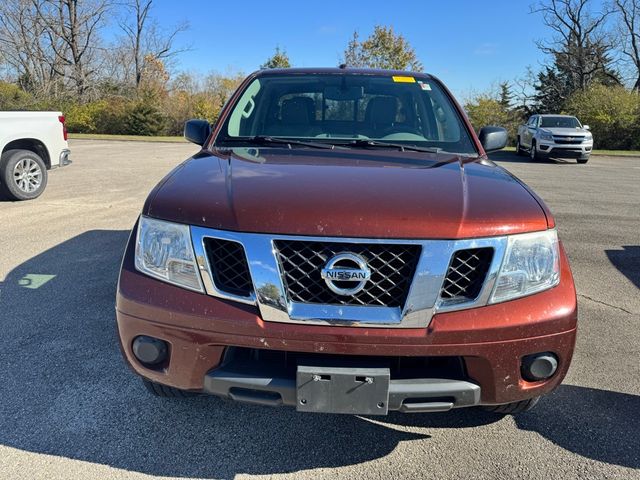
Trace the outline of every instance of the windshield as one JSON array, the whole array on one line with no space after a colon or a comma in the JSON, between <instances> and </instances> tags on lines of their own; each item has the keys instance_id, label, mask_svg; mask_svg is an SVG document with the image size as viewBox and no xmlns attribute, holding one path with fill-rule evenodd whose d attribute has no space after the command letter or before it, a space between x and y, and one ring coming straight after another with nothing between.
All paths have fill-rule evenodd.
<instances>
[{"instance_id":1,"label":"windshield","mask_svg":"<svg viewBox=\"0 0 640 480\"><path fill-rule=\"evenodd\" d=\"M436 149L463 154L477 154L477 150L451 101L437 82L427 78L404 76L353 74L287 74L259 77L249 84L233 107L215 142L216 146L228 146L255 142L257 137L286 138L338 145L348 145L353 148L372 146L375 142Z\"/></svg>"},{"instance_id":2,"label":"windshield","mask_svg":"<svg viewBox=\"0 0 640 480\"><path fill-rule=\"evenodd\" d=\"M577 118L573 117L553 116L548 117L541 117L541 122L540 126L543 128L581 128L581 125Z\"/></svg>"}]
</instances>

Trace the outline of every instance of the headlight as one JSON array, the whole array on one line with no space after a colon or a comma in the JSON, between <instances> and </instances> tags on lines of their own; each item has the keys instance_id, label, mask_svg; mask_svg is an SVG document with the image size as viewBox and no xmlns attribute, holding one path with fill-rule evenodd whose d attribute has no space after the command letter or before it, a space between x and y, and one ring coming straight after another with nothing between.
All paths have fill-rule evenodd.
<instances>
[{"instance_id":1,"label":"headlight","mask_svg":"<svg viewBox=\"0 0 640 480\"><path fill-rule=\"evenodd\" d=\"M539 138L540 140L549 141L553 141L553 135L549 132L540 132Z\"/></svg>"},{"instance_id":2,"label":"headlight","mask_svg":"<svg viewBox=\"0 0 640 480\"><path fill-rule=\"evenodd\" d=\"M148 275L175 285L202 292L204 291L194 255L189 228L187 225L178 224L157 220L142 216L139 222L135 255L135 265L137 270Z\"/></svg>"},{"instance_id":3,"label":"headlight","mask_svg":"<svg viewBox=\"0 0 640 480\"><path fill-rule=\"evenodd\" d=\"M587 133L584 138L585 143L586 142L589 142L593 140L593 135L591 133Z\"/></svg>"},{"instance_id":4,"label":"headlight","mask_svg":"<svg viewBox=\"0 0 640 480\"><path fill-rule=\"evenodd\" d=\"M503 263L497 278L495 287L490 302L495 303L517 298L539 292L555 286L559 283L560 277L558 237L555 229L530 234L516 235L509 238Z\"/></svg>"}]
</instances>

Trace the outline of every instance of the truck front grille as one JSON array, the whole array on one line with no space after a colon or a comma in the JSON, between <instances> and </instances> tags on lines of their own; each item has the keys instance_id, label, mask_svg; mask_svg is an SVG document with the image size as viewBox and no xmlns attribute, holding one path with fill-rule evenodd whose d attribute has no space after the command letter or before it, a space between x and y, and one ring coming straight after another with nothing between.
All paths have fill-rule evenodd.
<instances>
[{"instance_id":1,"label":"truck front grille","mask_svg":"<svg viewBox=\"0 0 640 480\"><path fill-rule=\"evenodd\" d=\"M421 251L421 245L340 243L315 241L277 240L275 244L288 299L294 302L334 305L346 305L403 307L407 297ZM346 252L356 254L365 259L372 276L360 292L349 296L339 295L330 290L321 276L321 270L334 255Z\"/></svg>"},{"instance_id":2,"label":"truck front grille","mask_svg":"<svg viewBox=\"0 0 640 480\"><path fill-rule=\"evenodd\" d=\"M493 248L477 248L456 251L452 257L443 285L440 295L443 300L452 302L474 300L479 294L482 288L493 257Z\"/></svg>"},{"instance_id":3,"label":"truck front grille","mask_svg":"<svg viewBox=\"0 0 640 480\"><path fill-rule=\"evenodd\" d=\"M211 266L212 275L216 288L227 293L240 296L249 296L253 289L252 282L245 253L243 246L239 243L232 241L213 238L204 238L205 249Z\"/></svg>"},{"instance_id":4,"label":"truck front grille","mask_svg":"<svg viewBox=\"0 0 640 480\"><path fill-rule=\"evenodd\" d=\"M578 145L583 143L584 139L584 137L570 137L554 136L554 143L561 145Z\"/></svg>"}]
</instances>

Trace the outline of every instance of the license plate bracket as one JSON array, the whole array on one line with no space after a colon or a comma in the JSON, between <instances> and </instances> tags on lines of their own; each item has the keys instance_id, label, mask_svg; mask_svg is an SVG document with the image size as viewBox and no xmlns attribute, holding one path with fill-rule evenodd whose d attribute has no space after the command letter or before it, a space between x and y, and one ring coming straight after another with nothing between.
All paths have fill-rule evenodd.
<instances>
[{"instance_id":1,"label":"license plate bracket","mask_svg":"<svg viewBox=\"0 0 640 480\"><path fill-rule=\"evenodd\" d=\"M297 410L308 412L372 415L387 415L388 409L390 372L388 368L333 367L306 365L298 365L296 378L297 392Z\"/></svg>"}]
</instances>

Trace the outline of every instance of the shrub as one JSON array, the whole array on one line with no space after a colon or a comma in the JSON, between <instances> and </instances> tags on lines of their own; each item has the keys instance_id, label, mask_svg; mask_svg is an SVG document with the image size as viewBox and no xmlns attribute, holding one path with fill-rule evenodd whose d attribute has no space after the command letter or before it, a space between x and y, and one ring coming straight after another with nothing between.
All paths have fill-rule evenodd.
<instances>
[{"instance_id":1,"label":"shrub","mask_svg":"<svg viewBox=\"0 0 640 480\"><path fill-rule=\"evenodd\" d=\"M464 107L471 122L475 130L479 131L482 127L491 125L504 127L508 131L510 143L515 144L518 127L522 119L517 110L506 108L499 100L488 95L479 95L466 103Z\"/></svg>"},{"instance_id":2,"label":"shrub","mask_svg":"<svg viewBox=\"0 0 640 480\"><path fill-rule=\"evenodd\" d=\"M129 110L125 123L126 133L131 135L152 136L164 133L165 123L165 118L153 101L147 98L144 98L134 104Z\"/></svg>"},{"instance_id":3,"label":"shrub","mask_svg":"<svg viewBox=\"0 0 640 480\"><path fill-rule=\"evenodd\" d=\"M4 110L8 111L15 110L26 110L32 107L34 100L30 94L24 91L18 86L14 84L0 81L0 111Z\"/></svg>"},{"instance_id":4,"label":"shrub","mask_svg":"<svg viewBox=\"0 0 640 480\"><path fill-rule=\"evenodd\" d=\"M636 92L627 90L622 87L611 87L600 85L594 85L590 89L574 93L568 100L565 106L565 113L575 115L584 124L589 125L594 136L594 142L595 148L613 149L640 149L640 96Z\"/></svg>"},{"instance_id":5,"label":"shrub","mask_svg":"<svg viewBox=\"0 0 640 480\"><path fill-rule=\"evenodd\" d=\"M133 108L134 102L122 97L112 97L106 100L104 108L100 113L100 117L96 119L96 128L99 133L110 134L127 134L127 118L129 113Z\"/></svg>"},{"instance_id":6,"label":"shrub","mask_svg":"<svg viewBox=\"0 0 640 480\"><path fill-rule=\"evenodd\" d=\"M100 101L92 102L85 104L69 104L64 110L67 128L71 133L101 133L101 129L99 125L99 120L107 105L105 99Z\"/></svg>"}]
</instances>

